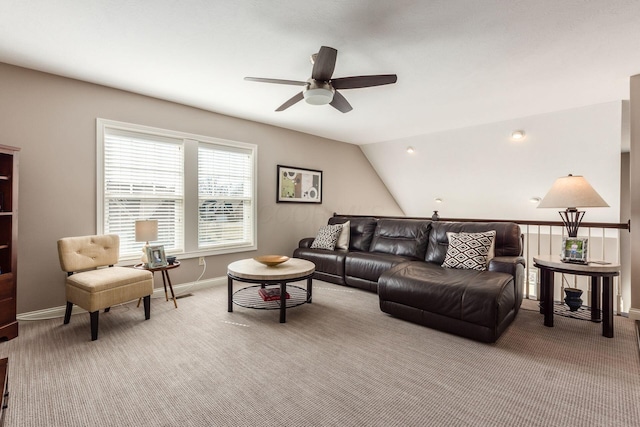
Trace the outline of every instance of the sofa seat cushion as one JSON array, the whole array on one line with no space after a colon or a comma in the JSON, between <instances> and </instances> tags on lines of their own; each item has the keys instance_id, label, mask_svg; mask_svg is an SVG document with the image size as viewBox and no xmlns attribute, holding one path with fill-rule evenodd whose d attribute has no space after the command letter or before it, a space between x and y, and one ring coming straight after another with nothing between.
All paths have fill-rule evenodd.
<instances>
[{"instance_id":1,"label":"sofa seat cushion","mask_svg":"<svg viewBox=\"0 0 640 427\"><path fill-rule=\"evenodd\" d=\"M351 252L346 256L345 263L345 274L347 283L349 283L349 277L354 277L371 282L377 282L381 274L395 265L411 260L411 258L384 253L368 252Z\"/></svg>"},{"instance_id":2,"label":"sofa seat cushion","mask_svg":"<svg viewBox=\"0 0 640 427\"><path fill-rule=\"evenodd\" d=\"M505 273L486 271L447 269L434 264L422 262L407 262L396 266L382 274L378 282L378 292L380 301L390 301L417 309L466 322L495 329L515 307L515 290L512 276Z\"/></svg>"}]
</instances>

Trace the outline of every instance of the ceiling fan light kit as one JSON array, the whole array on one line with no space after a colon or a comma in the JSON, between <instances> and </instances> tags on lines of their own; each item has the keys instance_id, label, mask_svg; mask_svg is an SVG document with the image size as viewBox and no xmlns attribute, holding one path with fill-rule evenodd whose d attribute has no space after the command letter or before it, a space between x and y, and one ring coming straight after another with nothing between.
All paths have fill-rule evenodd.
<instances>
[{"instance_id":1,"label":"ceiling fan light kit","mask_svg":"<svg viewBox=\"0 0 640 427\"><path fill-rule=\"evenodd\" d=\"M292 97L274 111L283 111L303 99L309 104L316 105L324 105L329 104L340 112L345 113L351 111L352 107L349 103L336 89L350 89L371 87L396 83L397 78L396 74L356 76L332 79L337 57L337 50L323 45L318 53L311 55L311 61L313 65L311 78L306 81L289 80L253 77L245 77L245 80L250 81L290 85L305 86L303 90Z\"/></svg>"},{"instance_id":2,"label":"ceiling fan light kit","mask_svg":"<svg viewBox=\"0 0 640 427\"><path fill-rule=\"evenodd\" d=\"M303 96L305 100L308 104L315 105L324 105L329 104L333 101L335 90L330 84L322 82L310 81L308 85L303 92Z\"/></svg>"}]
</instances>

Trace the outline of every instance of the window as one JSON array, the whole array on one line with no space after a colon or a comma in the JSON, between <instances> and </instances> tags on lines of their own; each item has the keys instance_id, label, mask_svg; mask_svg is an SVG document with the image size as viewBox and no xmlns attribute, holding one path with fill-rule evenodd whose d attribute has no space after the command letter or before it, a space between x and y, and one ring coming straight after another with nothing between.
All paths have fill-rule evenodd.
<instances>
[{"instance_id":1,"label":"window","mask_svg":"<svg viewBox=\"0 0 640 427\"><path fill-rule=\"evenodd\" d=\"M158 241L152 243L164 245L167 254L183 254L191 257L255 249L256 206L255 195L256 145L248 144L105 120L97 119L98 163L97 220L99 233L111 233L120 235L120 259L133 259L141 255L142 242L135 242L135 221L139 219L158 219Z\"/></svg>"},{"instance_id":2,"label":"window","mask_svg":"<svg viewBox=\"0 0 640 427\"><path fill-rule=\"evenodd\" d=\"M244 151L236 152L208 144L200 144L198 151L198 187L199 195L198 218L198 245L201 249L235 244L245 242L251 234L250 222L244 219L251 216L252 202L252 179L253 173L250 161L250 154Z\"/></svg>"}]
</instances>

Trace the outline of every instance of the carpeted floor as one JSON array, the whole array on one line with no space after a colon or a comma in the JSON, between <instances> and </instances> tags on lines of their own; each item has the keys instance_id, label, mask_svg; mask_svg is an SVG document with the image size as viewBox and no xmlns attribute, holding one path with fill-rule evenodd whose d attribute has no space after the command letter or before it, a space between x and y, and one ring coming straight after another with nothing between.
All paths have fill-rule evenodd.
<instances>
[{"instance_id":1,"label":"carpeted floor","mask_svg":"<svg viewBox=\"0 0 640 427\"><path fill-rule=\"evenodd\" d=\"M9 356L10 398L5 427L62 426L397 426L495 426L640 425L640 364L633 322L623 317L615 317L615 339L603 338L600 324L558 317L553 328L545 328L533 302L525 301L525 308L495 345L483 344L415 325L386 315L379 310L377 294L314 281L314 303L288 310L286 324L278 324L278 312L234 307L234 313L226 312L226 286L206 289L179 300L179 309L159 298L152 301L152 319L143 322L143 311L133 304L112 308L111 313L100 315L100 338L94 342L89 341L89 315L75 315L65 327L60 319L20 324L20 337L0 345L0 356Z\"/></svg>"}]
</instances>

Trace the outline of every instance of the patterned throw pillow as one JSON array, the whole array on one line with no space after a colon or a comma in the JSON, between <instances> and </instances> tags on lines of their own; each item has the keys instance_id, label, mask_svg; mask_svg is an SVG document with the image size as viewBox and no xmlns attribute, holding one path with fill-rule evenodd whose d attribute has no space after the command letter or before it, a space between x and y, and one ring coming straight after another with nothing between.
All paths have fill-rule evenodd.
<instances>
[{"instance_id":1,"label":"patterned throw pillow","mask_svg":"<svg viewBox=\"0 0 640 427\"><path fill-rule=\"evenodd\" d=\"M337 224L335 225L329 225L321 227L319 231L310 248L315 249L321 249L334 250L338 238L342 230L342 224Z\"/></svg>"},{"instance_id":2,"label":"patterned throw pillow","mask_svg":"<svg viewBox=\"0 0 640 427\"><path fill-rule=\"evenodd\" d=\"M489 251L495 238L496 234L495 230L481 233L453 233L449 235L449 246L442 267L460 269L486 270Z\"/></svg>"}]
</instances>

